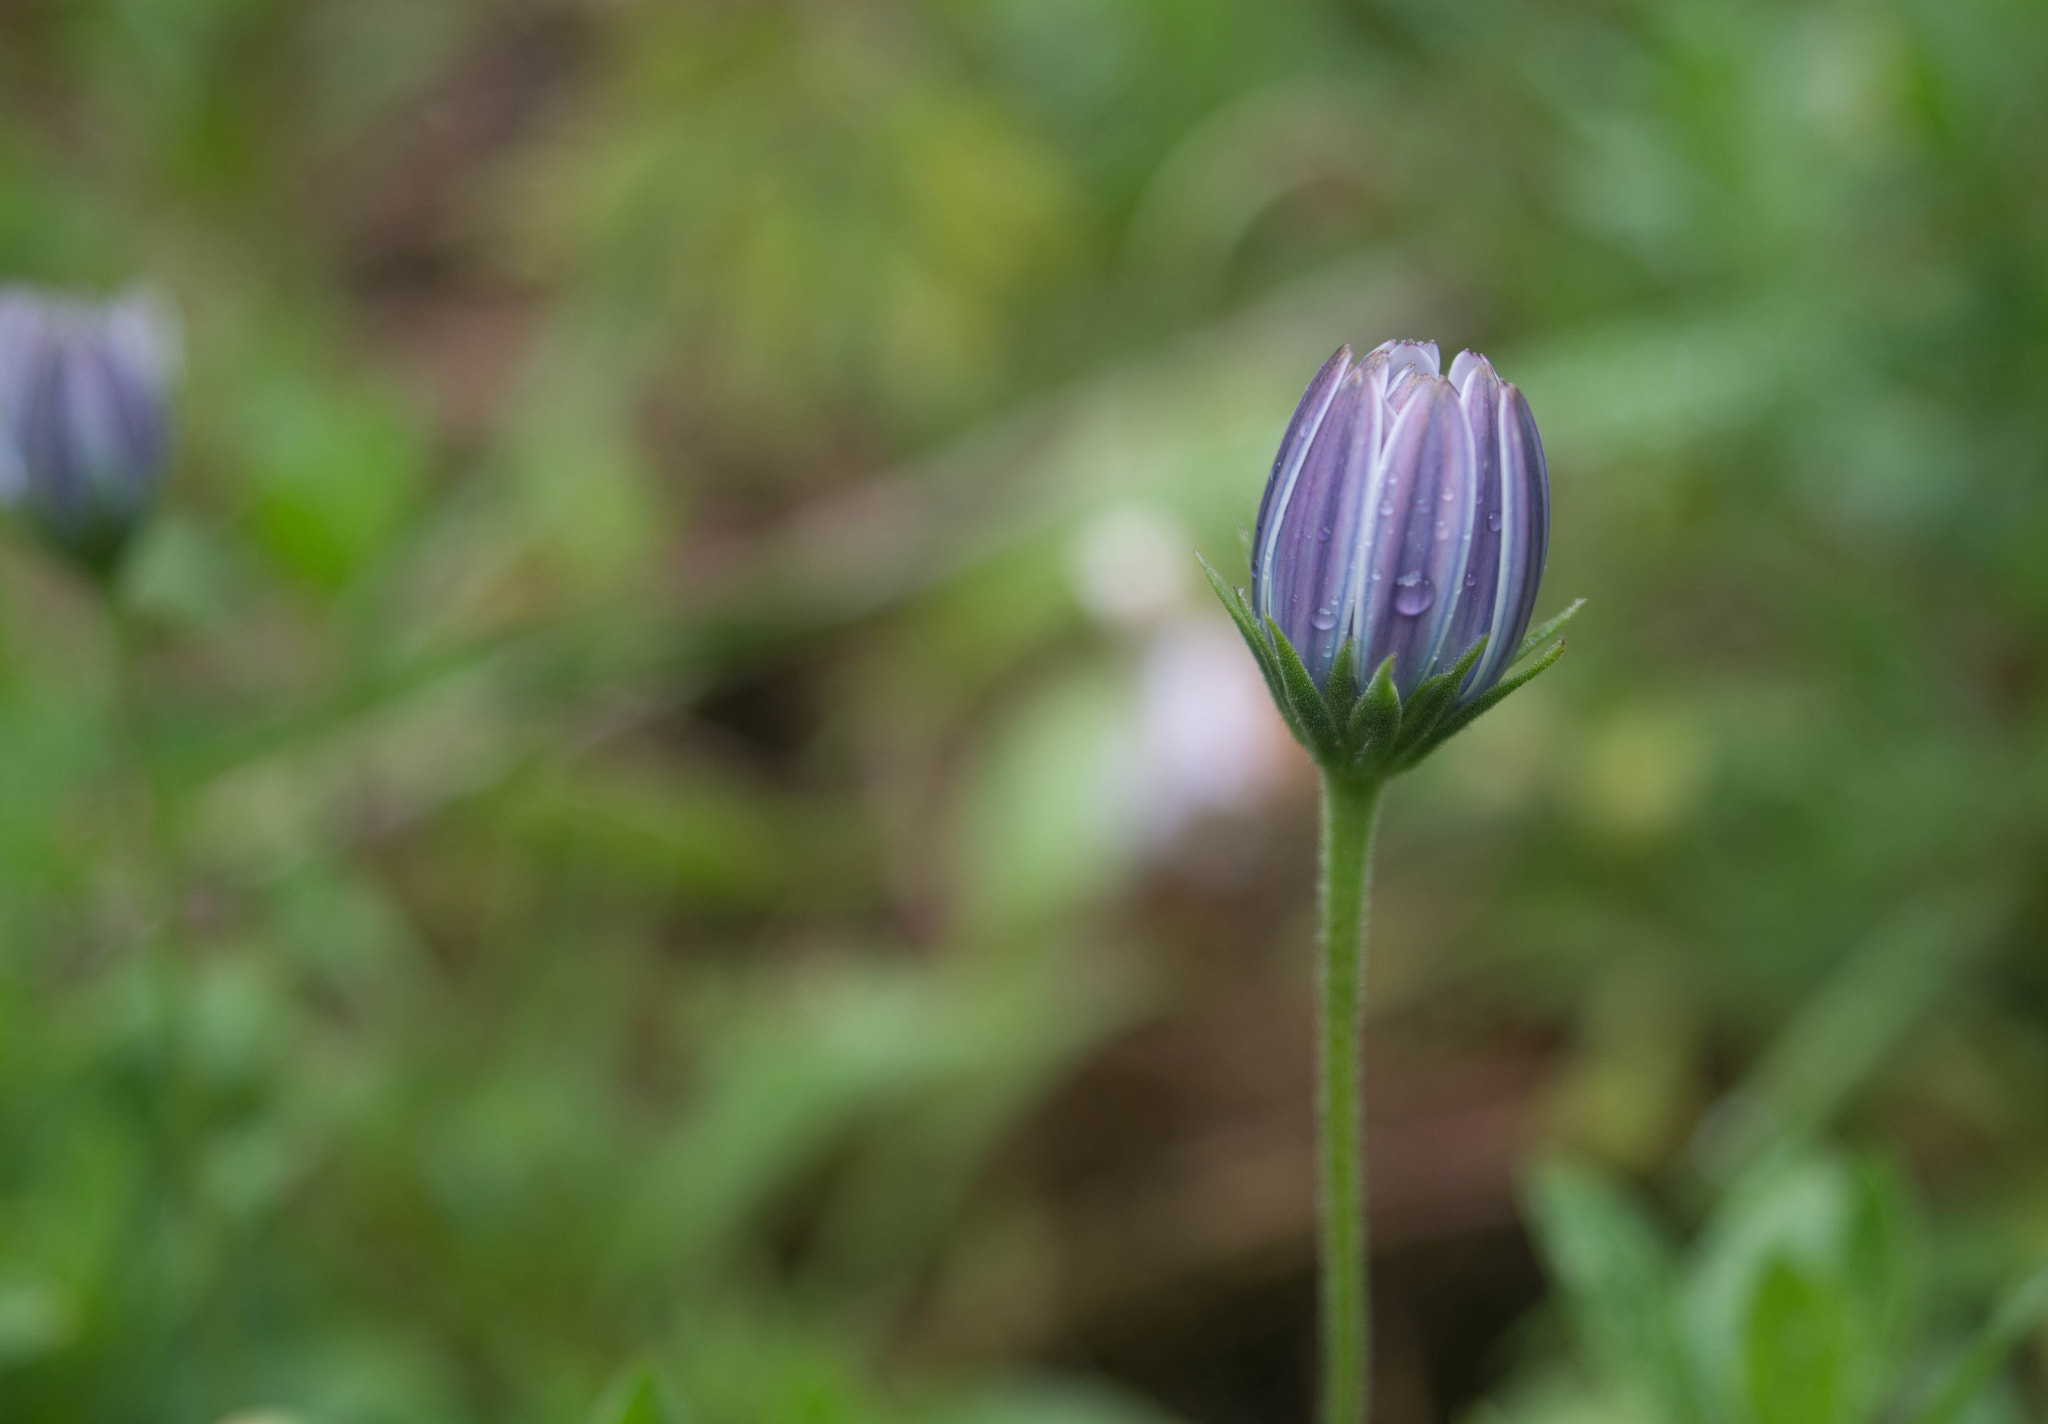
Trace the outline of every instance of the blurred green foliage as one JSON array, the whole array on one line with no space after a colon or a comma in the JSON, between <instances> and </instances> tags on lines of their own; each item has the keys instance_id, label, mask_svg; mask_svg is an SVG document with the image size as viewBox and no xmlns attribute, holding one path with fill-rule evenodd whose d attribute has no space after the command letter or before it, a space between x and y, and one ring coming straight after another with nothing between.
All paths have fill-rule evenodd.
<instances>
[{"instance_id":1,"label":"blurred green foliage","mask_svg":"<svg viewBox=\"0 0 2048 1424\"><path fill-rule=\"evenodd\" d=\"M1660 1231L1633 1202L1597 1174L1552 1164L1535 1177L1530 1207L1591 1367L1587 1378L1554 1366L1529 1370L1494 1419L1716 1421L1803 1424L1862 1419L2017 1421L2028 1415L2008 1390L1991 1388L2009 1350L2048 1319L2048 1268L2037 1272L2016 1288L1967 1345L1931 1359L1920 1339L1914 1232L1897 1174L1882 1164L1787 1155L1759 1168L1734 1186L1717 1206L1682 1270Z\"/></svg>"},{"instance_id":2,"label":"blurred green foliage","mask_svg":"<svg viewBox=\"0 0 2048 1424\"><path fill-rule=\"evenodd\" d=\"M106 609L24 537L0 547L0 1418L206 1423L260 1409L319 1424L581 1419L629 1357L653 1372L609 1397L615 1420L1108 1424L1153 1408L1057 1350L1056 1214L1010 1163L1057 1086L1204 982L1160 886L1208 881L1281 981L1306 986L1306 881L1229 887L1310 813L1283 769L1193 871L1136 810L1149 623L1091 613L1075 550L1120 511L1227 553L1300 384L1335 344L1410 333L1485 349L1532 400L1549 447L1557 518L1544 612L1588 595L1565 666L1403 784L1390 820L1375 1001L1455 1056L1534 1036L1552 1047L1523 1133L1640 1178L1700 1239L1683 1272L1624 1193L1583 1172L1535 1189L1579 1349L1544 1314L1489 1356L1502 1409L1592 1421L1660 1407L1629 1371L1700 1370L1701 1419L1866 1419L1877 1372L1934 1360L2048 1244L2048 961L2041 955L2048 748L2048 12L2034 0L1423 2L1419 0L763 0L27 0L0 8L0 270L65 286L160 285L182 308L189 345L174 489L117 595L137 637L129 720ZM1836 1134L1895 1153L1927 1207L1910 1295L1864 1289L1863 1171L1818 1145ZM1643 1345L1680 1273L1714 1318ZM2028 1356L1974 1419L2020 1417Z\"/></svg>"}]
</instances>

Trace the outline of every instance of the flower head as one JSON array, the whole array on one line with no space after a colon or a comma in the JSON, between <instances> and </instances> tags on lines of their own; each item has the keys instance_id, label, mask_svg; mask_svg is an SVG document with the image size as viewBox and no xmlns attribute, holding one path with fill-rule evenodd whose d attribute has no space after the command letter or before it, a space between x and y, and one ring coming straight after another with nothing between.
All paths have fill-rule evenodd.
<instances>
[{"instance_id":1,"label":"flower head","mask_svg":"<svg viewBox=\"0 0 2048 1424\"><path fill-rule=\"evenodd\" d=\"M0 291L0 502L14 509L44 537L101 576L110 573L153 504L169 453L167 385L176 362L176 339L169 317L154 300L133 294L100 304L20 287Z\"/></svg>"},{"instance_id":2,"label":"flower head","mask_svg":"<svg viewBox=\"0 0 2048 1424\"><path fill-rule=\"evenodd\" d=\"M1543 568L1549 519L1546 467L1534 420L1520 391L1499 379L1484 356L1462 352L1444 379L1434 343L1387 342L1359 362L1343 347L1320 369L1295 414L1266 487L1252 548L1252 607L1280 625L1319 687L1324 687L1341 644L1355 644L1352 666L1361 688L1389 656L1393 685L1407 698L1425 678L1451 668L1483 636L1489 644L1466 677L1458 699L1467 702L1497 683L1528 624Z\"/></svg>"},{"instance_id":3,"label":"flower head","mask_svg":"<svg viewBox=\"0 0 2048 1424\"><path fill-rule=\"evenodd\" d=\"M1525 641L1548 547L1549 495L1543 450L1527 401L1478 354L1463 352L1443 377L1435 343L1389 341L1359 360L1343 347L1317 372L1286 431L1265 489L1252 539L1249 596L1217 583L1297 734L1325 761L1395 771L1412 763L1555 657L1504 683L1511 665L1564 620L1556 620Z\"/></svg>"}]
</instances>

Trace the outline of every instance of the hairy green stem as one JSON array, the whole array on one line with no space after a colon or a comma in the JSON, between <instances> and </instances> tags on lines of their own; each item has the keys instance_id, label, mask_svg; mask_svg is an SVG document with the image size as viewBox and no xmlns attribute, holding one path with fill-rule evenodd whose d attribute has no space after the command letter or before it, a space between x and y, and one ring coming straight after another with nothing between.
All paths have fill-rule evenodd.
<instances>
[{"instance_id":1,"label":"hairy green stem","mask_svg":"<svg viewBox=\"0 0 2048 1424\"><path fill-rule=\"evenodd\" d=\"M1321 937L1318 1119L1320 1167L1319 1249L1321 1274L1322 1424L1363 1424L1368 1417L1370 1390L1370 1313L1361 1072L1364 949L1369 916L1371 858L1383 781L1324 776L1320 882Z\"/></svg>"},{"instance_id":2,"label":"hairy green stem","mask_svg":"<svg viewBox=\"0 0 2048 1424\"><path fill-rule=\"evenodd\" d=\"M148 1126L155 1145L158 1182L136 1227L142 1251L159 1250L161 1241L187 1234L202 1236L209 1224L200 1212L188 1176L198 1129L195 1102L184 1077L178 1011L178 979L185 872L173 799L174 791L149 712L142 676L143 632L109 579L99 585L111 642L113 710L129 771L143 799L143 853L147 880L146 923L135 950L149 1005L155 1079ZM201 1310L180 1317L173 1330L176 1394L188 1401L197 1394L205 1356L222 1357L219 1313Z\"/></svg>"},{"instance_id":3,"label":"hairy green stem","mask_svg":"<svg viewBox=\"0 0 2048 1424\"><path fill-rule=\"evenodd\" d=\"M153 1125L166 1178L175 1183L181 1154L177 1144L184 1125L178 1076L176 952L179 935L182 873L168 786L150 724L140 679L140 640L130 614L110 587L101 587L111 640L114 713L127 767L143 799L145 922L135 952L149 1007L160 1097Z\"/></svg>"},{"instance_id":4,"label":"hairy green stem","mask_svg":"<svg viewBox=\"0 0 2048 1424\"><path fill-rule=\"evenodd\" d=\"M145 796L148 844L151 859L153 911L163 922L160 933L173 933L182 872L181 857L172 813L171 792L151 729L140 680L141 639L131 614L111 589L101 590L112 644L112 675L116 717L127 758Z\"/></svg>"}]
</instances>

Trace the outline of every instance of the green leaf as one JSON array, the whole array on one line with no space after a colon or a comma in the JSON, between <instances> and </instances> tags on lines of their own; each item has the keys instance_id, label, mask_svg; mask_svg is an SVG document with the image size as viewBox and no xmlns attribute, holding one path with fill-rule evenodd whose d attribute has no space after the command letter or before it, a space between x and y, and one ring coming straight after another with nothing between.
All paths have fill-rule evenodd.
<instances>
[{"instance_id":1,"label":"green leaf","mask_svg":"<svg viewBox=\"0 0 2048 1424\"><path fill-rule=\"evenodd\" d=\"M1831 1424L1842 1416L1847 1395L1849 1340L1847 1300L1839 1283L1805 1271L1788 1255L1775 1256L1763 1275L1749 1313L1745 1335L1745 1382L1755 1424Z\"/></svg>"},{"instance_id":2,"label":"green leaf","mask_svg":"<svg viewBox=\"0 0 2048 1424\"><path fill-rule=\"evenodd\" d=\"M1858 1355L1858 1400L1869 1403L1889 1393L1908 1333L1914 1281L1911 1199L1898 1170L1889 1163L1873 1159L1857 1165L1852 1188L1853 1208L1842 1256Z\"/></svg>"},{"instance_id":3,"label":"green leaf","mask_svg":"<svg viewBox=\"0 0 2048 1424\"><path fill-rule=\"evenodd\" d=\"M1273 646L1282 684L1287 694L1286 705L1294 714L1297 730L1310 750L1325 761L1339 751L1337 726L1321 693L1316 687L1299 656L1273 619L1269 615L1265 621Z\"/></svg>"},{"instance_id":4,"label":"green leaf","mask_svg":"<svg viewBox=\"0 0 2048 1424\"><path fill-rule=\"evenodd\" d=\"M2028 1276L2005 1298L1983 1330L1937 1381L1920 1407L1907 1418L1907 1424L1953 1424L1976 1401L2001 1368L2013 1349L2048 1321L2048 1265Z\"/></svg>"},{"instance_id":5,"label":"green leaf","mask_svg":"<svg viewBox=\"0 0 2048 1424\"><path fill-rule=\"evenodd\" d=\"M428 478L430 444L418 413L385 389L340 380L315 359L300 359L273 347L270 359L223 385L235 398L226 408L228 438L236 442L252 480L247 523L267 552L287 571L326 591L338 590L384 555L403 533L406 519Z\"/></svg>"},{"instance_id":6,"label":"green leaf","mask_svg":"<svg viewBox=\"0 0 2048 1424\"><path fill-rule=\"evenodd\" d=\"M1359 751L1383 750L1398 733L1403 713L1401 699L1391 677L1392 655L1381 662L1363 695L1357 701L1352 709L1347 728L1347 745Z\"/></svg>"},{"instance_id":7,"label":"green leaf","mask_svg":"<svg viewBox=\"0 0 2048 1424\"><path fill-rule=\"evenodd\" d=\"M943 1414L945 1424L1170 1424L1169 1417L1141 1399L1129 1397L1105 1385L1064 1378L1026 1378L984 1387Z\"/></svg>"},{"instance_id":8,"label":"green leaf","mask_svg":"<svg viewBox=\"0 0 2048 1424\"><path fill-rule=\"evenodd\" d=\"M1726 1412L1738 1414L1749 1395L1755 1312L1766 1279L1779 1261L1793 1262L1800 1271L1845 1280L1857 1205L1856 1178L1843 1158L1827 1156L1777 1158L1753 1171L1724 1194L1695 1243L1686 1288L1686 1332L1706 1385Z\"/></svg>"},{"instance_id":9,"label":"green leaf","mask_svg":"<svg viewBox=\"0 0 2048 1424\"><path fill-rule=\"evenodd\" d=\"M75 1305L55 1283L37 1277L13 1275L0 1277L0 1371L49 1355L69 1344L78 1334L79 1320Z\"/></svg>"},{"instance_id":10,"label":"green leaf","mask_svg":"<svg viewBox=\"0 0 2048 1424\"><path fill-rule=\"evenodd\" d=\"M1520 644L1512 662L1518 662L1545 643L1576 615L1586 602L1584 597L1576 600L1564 610L1526 634Z\"/></svg>"},{"instance_id":11,"label":"green leaf","mask_svg":"<svg viewBox=\"0 0 2048 1424\"><path fill-rule=\"evenodd\" d=\"M1704 1416L1691 1362L1678 1328L1673 1265L1663 1236L1626 1195L1593 1170L1554 1162L1538 1170L1529 1180L1524 1197L1541 1252L1562 1293L1589 1361L1603 1376L1634 1396L1652 1416L1676 1424L1703 1424Z\"/></svg>"},{"instance_id":12,"label":"green leaf","mask_svg":"<svg viewBox=\"0 0 2048 1424\"><path fill-rule=\"evenodd\" d=\"M1728 1179L1777 1151L1796 1149L1820 1133L1911 1031L1941 1005L1972 963L1998 945L2016 904L2016 891L1996 881L1940 887L1914 900L1889 907L1872 931L1781 1031L1731 1099L1738 1106L1703 1143L1703 1161L1712 1175Z\"/></svg>"},{"instance_id":13,"label":"green leaf","mask_svg":"<svg viewBox=\"0 0 2048 1424\"><path fill-rule=\"evenodd\" d=\"M607 1390L589 1417L589 1424L679 1424L679 1415L670 1405L658 1381L647 1367L639 1366L622 1373Z\"/></svg>"}]
</instances>

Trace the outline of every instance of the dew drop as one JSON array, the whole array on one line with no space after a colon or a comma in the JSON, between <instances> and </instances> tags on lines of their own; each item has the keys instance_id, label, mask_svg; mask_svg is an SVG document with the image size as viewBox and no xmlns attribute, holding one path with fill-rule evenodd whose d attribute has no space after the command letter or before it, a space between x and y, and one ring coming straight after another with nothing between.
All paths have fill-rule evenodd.
<instances>
[{"instance_id":1,"label":"dew drop","mask_svg":"<svg viewBox=\"0 0 2048 1424\"><path fill-rule=\"evenodd\" d=\"M1476 585L1476 573L1466 573L1464 580L1464 586L1470 588Z\"/></svg>"},{"instance_id":2,"label":"dew drop","mask_svg":"<svg viewBox=\"0 0 2048 1424\"><path fill-rule=\"evenodd\" d=\"M1445 489L1442 498L1443 502L1448 503L1454 502L1456 496L1456 492L1455 488Z\"/></svg>"},{"instance_id":3,"label":"dew drop","mask_svg":"<svg viewBox=\"0 0 2048 1424\"><path fill-rule=\"evenodd\" d=\"M1439 542L1447 542L1450 534L1450 527L1448 521L1438 521L1436 528L1436 537Z\"/></svg>"},{"instance_id":4,"label":"dew drop","mask_svg":"<svg viewBox=\"0 0 2048 1424\"><path fill-rule=\"evenodd\" d=\"M1311 620L1313 627L1319 631L1328 631L1335 626L1337 619L1335 609L1326 606L1317 609Z\"/></svg>"},{"instance_id":5,"label":"dew drop","mask_svg":"<svg viewBox=\"0 0 2048 1424\"><path fill-rule=\"evenodd\" d=\"M1435 600L1433 586L1425 579L1420 571L1405 574L1396 579L1396 590L1393 601L1396 611L1405 616L1416 616L1427 610Z\"/></svg>"},{"instance_id":6,"label":"dew drop","mask_svg":"<svg viewBox=\"0 0 2048 1424\"><path fill-rule=\"evenodd\" d=\"M1486 522L1489 532L1499 532L1502 526L1502 517L1499 511L1495 511L1488 514Z\"/></svg>"},{"instance_id":7,"label":"dew drop","mask_svg":"<svg viewBox=\"0 0 2048 1424\"><path fill-rule=\"evenodd\" d=\"M1331 533L1331 527L1326 525L1321 528L1318 536L1320 541L1327 541Z\"/></svg>"},{"instance_id":8,"label":"dew drop","mask_svg":"<svg viewBox=\"0 0 2048 1424\"><path fill-rule=\"evenodd\" d=\"M1387 499L1382 501L1379 507L1380 514L1384 517L1391 516L1393 512L1393 503L1391 499Z\"/></svg>"}]
</instances>

